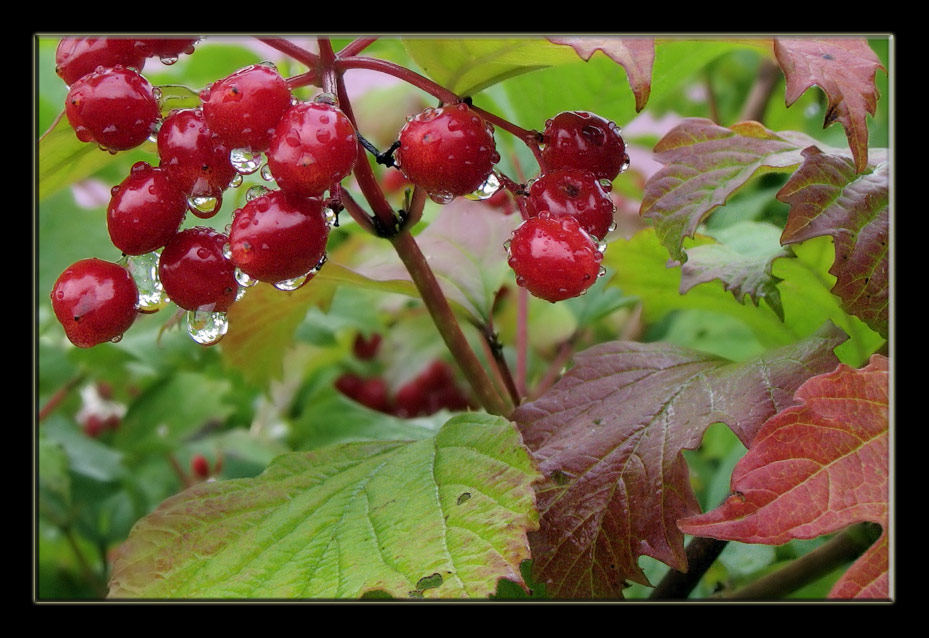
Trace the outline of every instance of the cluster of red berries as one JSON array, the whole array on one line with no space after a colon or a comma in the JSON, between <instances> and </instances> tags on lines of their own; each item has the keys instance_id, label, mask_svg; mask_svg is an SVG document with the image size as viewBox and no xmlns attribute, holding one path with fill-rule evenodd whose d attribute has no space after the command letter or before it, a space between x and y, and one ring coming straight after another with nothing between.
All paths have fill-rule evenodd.
<instances>
[{"instance_id":1,"label":"cluster of red berries","mask_svg":"<svg viewBox=\"0 0 929 638\"><path fill-rule=\"evenodd\" d=\"M188 313L188 333L201 344L215 343L227 330L225 313L247 287L261 281L292 291L309 281L324 263L332 215L326 193L352 172L364 142L330 95L324 94L311 101L297 101L287 82L271 64L253 64L204 88L197 108L175 110L163 116L159 92L139 72L148 56L168 61L192 50L197 40L65 39L58 45L57 72L70 86L64 110L78 138L114 153L136 147L149 139L157 142L158 165L136 162L123 182L113 188L107 211L108 236L124 256L117 264L89 258L71 265L58 279L51 294L53 308L69 339L81 348L120 338L140 312L155 312L169 299ZM553 302L583 294L601 274L603 240L612 226L614 209L609 193L610 183L629 164L624 142L615 124L587 112L565 112L548 121L541 136L543 173L526 189L514 194L526 219L507 244L508 260L518 283L536 296ZM442 204L472 192L485 199L499 189L494 127L465 101L426 110L408 119L392 152L404 177ZM206 219L218 213L225 189L242 184L242 175L257 171L267 159L262 175L276 183L276 189L252 188L224 232L198 226L180 230L188 213Z\"/></svg>"},{"instance_id":2,"label":"cluster of red berries","mask_svg":"<svg viewBox=\"0 0 929 638\"><path fill-rule=\"evenodd\" d=\"M145 55L156 55L166 60L182 52L191 52L194 41L103 39L62 39L58 49L58 73L70 86L64 110L79 139L113 152L135 148L150 138L157 142L158 166L138 161L121 184L113 188L106 215L110 240L125 255L119 264L90 258L73 264L58 278L51 295L53 308L69 339L82 348L117 339L132 325L139 311L152 313L169 300L188 312L188 330L199 343L214 343L226 332L225 313L245 288L262 280L285 290L295 290L313 276L324 262L331 217L324 196L328 190L351 173L358 154L358 139L350 119L329 99L299 102L273 65L259 64L244 68L202 90L199 108L176 110L162 117L158 91L139 73ZM200 218L212 217L220 208L224 191L241 183L243 174L254 173L261 164L261 153L267 156L267 171L278 187L250 190L248 203L236 212L225 234L204 226L180 230L188 212ZM149 294L139 295L140 275Z\"/></svg>"},{"instance_id":3,"label":"cluster of red berries","mask_svg":"<svg viewBox=\"0 0 929 638\"><path fill-rule=\"evenodd\" d=\"M431 415L442 409L453 411L463 411L473 406L456 382L452 370L444 361L436 360L414 378L403 385L392 396L385 380L380 376L364 377L348 371L336 379L335 386L344 395L371 409L403 418L411 418ZM381 336L376 334L367 339L359 334L354 343L353 352L356 358L367 361L375 358L381 342Z\"/></svg>"},{"instance_id":4,"label":"cluster of red berries","mask_svg":"<svg viewBox=\"0 0 929 638\"><path fill-rule=\"evenodd\" d=\"M589 112L574 111L562 113L547 121L542 137L544 172L530 185L525 203L528 219L516 229L507 246L509 264L516 274L518 284L540 298L553 302L581 295L592 286L603 271L601 263L607 233L614 228L615 207L609 193L612 182L629 164L624 141L614 123Z\"/></svg>"}]
</instances>

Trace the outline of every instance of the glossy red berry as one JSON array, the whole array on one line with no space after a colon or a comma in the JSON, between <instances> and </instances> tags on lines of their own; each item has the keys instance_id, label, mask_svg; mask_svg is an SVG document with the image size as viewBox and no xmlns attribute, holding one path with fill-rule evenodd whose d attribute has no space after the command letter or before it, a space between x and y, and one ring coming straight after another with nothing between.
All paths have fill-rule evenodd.
<instances>
[{"instance_id":1,"label":"glossy red berry","mask_svg":"<svg viewBox=\"0 0 929 638\"><path fill-rule=\"evenodd\" d=\"M469 401L457 385L451 368L442 361L434 361L430 366L398 390L394 398L394 415L406 418L431 415L442 409L461 411L469 408Z\"/></svg>"},{"instance_id":2,"label":"glossy red berry","mask_svg":"<svg viewBox=\"0 0 929 638\"><path fill-rule=\"evenodd\" d=\"M555 216L569 215L575 217L585 231L598 238L605 238L614 223L615 206L609 193L591 172L574 169L562 169L544 174L531 185L526 203L529 216L536 216L546 211Z\"/></svg>"},{"instance_id":3,"label":"glossy red berry","mask_svg":"<svg viewBox=\"0 0 929 638\"><path fill-rule=\"evenodd\" d=\"M268 163L271 173L280 189L297 196L306 197L317 197L351 173L358 153L358 142L354 127L346 115L334 105L318 102L303 102L292 106L286 111L278 124L267 151Z\"/></svg>"},{"instance_id":4,"label":"glossy red berry","mask_svg":"<svg viewBox=\"0 0 929 638\"><path fill-rule=\"evenodd\" d=\"M213 84L201 93L203 113L209 127L232 149L249 149L254 152L262 152L268 148L274 130L291 104L291 93L285 81L275 69L263 64L257 64L245 68Z\"/></svg>"},{"instance_id":5,"label":"glossy red berry","mask_svg":"<svg viewBox=\"0 0 929 638\"><path fill-rule=\"evenodd\" d=\"M66 115L78 138L84 142L94 141L99 145L112 151L127 150L141 145L151 134L160 116L159 106L150 83L134 70L118 66L88 74L73 83L68 93L65 104Z\"/></svg>"},{"instance_id":6,"label":"glossy red berry","mask_svg":"<svg viewBox=\"0 0 929 638\"><path fill-rule=\"evenodd\" d=\"M237 173L230 160L230 149L208 127L201 111L196 108L173 111L164 121L159 131L157 145L160 162L159 167L165 170L191 197L221 197L223 191L230 186Z\"/></svg>"},{"instance_id":7,"label":"glossy red berry","mask_svg":"<svg viewBox=\"0 0 929 638\"><path fill-rule=\"evenodd\" d=\"M62 38L59 43L56 52L56 72L66 84L70 85L101 67L109 68L118 66L135 68L141 72L146 56L136 40L127 38Z\"/></svg>"},{"instance_id":8,"label":"glossy red berry","mask_svg":"<svg viewBox=\"0 0 929 638\"><path fill-rule=\"evenodd\" d=\"M517 284L528 289L531 294L547 301L554 302L578 296L592 286L599 276L602 254L594 240L581 228L577 220L570 216L555 217L543 212L540 216L528 219L515 230L508 249L508 263L516 274Z\"/></svg>"},{"instance_id":9,"label":"glossy red berry","mask_svg":"<svg viewBox=\"0 0 929 638\"><path fill-rule=\"evenodd\" d=\"M235 213L229 237L232 261L249 277L268 283L278 283L304 276L320 263L324 256L329 229L322 203L320 199L288 197L283 191L275 190L252 200Z\"/></svg>"},{"instance_id":10,"label":"glossy red berry","mask_svg":"<svg viewBox=\"0 0 929 638\"><path fill-rule=\"evenodd\" d=\"M625 143L616 124L595 114L584 111L570 111L561 113L547 121L543 136L543 144L542 157L548 171L563 169L578 169L590 171L599 179L614 180L628 165L629 160L625 150Z\"/></svg>"},{"instance_id":11,"label":"glossy red berry","mask_svg":"<svg viewBox=\"0 0 929 638\"><path fill-rule=\"evenodd\" d=\"M181 308L189 310L207 309L213 312L224 312L235 302L238 286L234 275L235 265L223 255L223 248L227 241L226 236L210 228L194 227L177 233L165 246L159 260L159 275L166 295Z\"/></svg>"},{"instance_id":12,"label":"glossy red berry","mask_svg":"<svg viewBox=\"0 0 929 638\"><path fill-rule=\"evenodd\" d=\"M113 189L113 194L107 209L107 226L112 243L126 255L142 255L163 247L177 232L186 215L187 197L181 188L167 173L144 162L137 162L132 168L128 177L118 186Z\"/></svg>"},{"instance_id":13,"label":"glossy red berry","mask_svg":"<svg viewBox=\"0 0 929 638\"><path fill-rule=\"evenodd\" d=\"M79 261L67 268L58 278L51 293L52 307L69 340L78 347L87 348L120 338L132 325L138 313L138 292L136 284L127 270L118 264L93 258Z\"/></svg>"},{"instance_id":14,"label":"glossy red berry","mask_svg":"<svg viewBox=\"0 0 929 638\"><path fill-rule=\"evenodd\" d=\"M410 181L429 192L438 201L449 201L454 197L472 193L486 181L500 157L496 150L492 126L465 104L461 103L423 111L406 123L399 135L400 146L396 152L395 157L402 171Z\"/></svg>"}]
</instances>

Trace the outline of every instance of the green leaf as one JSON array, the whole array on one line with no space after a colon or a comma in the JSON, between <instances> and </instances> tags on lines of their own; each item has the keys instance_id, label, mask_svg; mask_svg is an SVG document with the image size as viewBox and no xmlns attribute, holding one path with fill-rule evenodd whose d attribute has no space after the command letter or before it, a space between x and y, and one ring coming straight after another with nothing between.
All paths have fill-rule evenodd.
<instances>
[{"instance_id":1,"label":"green leaf","mask_svg":"<svg viewBox=\"0 0 929 638\"><path fill-rule=\"evenodd\" d=\"M260 477L202 484L171 498L137 524L114 561L109 594L110 598L358 598L373 590L397 597L455 598L493 595L501 577L521 583L519 564L528 557L527 532L538 527L531 484L539 477L513 425L502 418L472 412L449 420L434 438L411 442L350 443L317 451L279 456Z\"/></svg>"},{"instance_id":2,"label":"green leaf","mask_svg":"<svg viewBox=\"0 0 929 638\"><path fill-rule=\"evenodd\" d=\"M53 523L60 526L66 525L70 518L71 500L71 481L68 473L69 467L68 459L63 447L59 442L50 440L45 436L40 436L38 449L39 459L38 476L39 498L39 511Z\"/></svg>"},{"instance_id":3,"label":"green leaf","mask_svg":"<svg viewBox=\"0 0 929 638\"><path fill-rule=\"evenodd\" d=\"M572 49L552 43L543 39L498 39L484 38L416 39L406 38L404 44L411 57L429 77L460 96L470 96L502 80L537 69L577 61L577 55Z\"/></svg>"}]
</instances>

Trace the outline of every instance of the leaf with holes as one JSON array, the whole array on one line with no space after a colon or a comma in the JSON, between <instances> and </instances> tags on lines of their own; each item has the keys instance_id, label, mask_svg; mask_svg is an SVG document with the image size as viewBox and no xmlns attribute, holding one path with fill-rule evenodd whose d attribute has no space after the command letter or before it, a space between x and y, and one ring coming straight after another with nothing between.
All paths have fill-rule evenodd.
<instances>
[{"instance_id":1,"label":"leaf with holes","mask_svg":"<svg viewBox=\"0 0 929 638\"><path fill-rule=\"evenodd\" d=\"M511 422L476 412L450 419L434 437L418 441L352 443L278 457L260 477L201 484L169 499L136 525L114 561L109 594L110 598L355 598L378 591L394 597L486 597L494 593L501 577L521 584L520 563L529 557L526 531L538 528L532 486L538 475Z\"/></svg>"},{"instance_id":2,"label":"leaf with holes","mask_svg":"<svg viewBox=\"0 0 929 638\"><path fill-rule=\"evenodd\" d=\"M827 154L813 147L803 150L804 163L779 192L777 198L791 205L787 223L781 238L782 245L801 242L813 237L829 235L834 238L836 257L830 272L837 280L832 292L842 299L844 309L862 320L884 337L888 337L889 303L889 168L887 161L878 164L868 173L856 173L854 165L847 158Z\"/></svg>"},{"instance_id":3,"label":"leaf with holes","mask_svg":"<svg viewBox=\"0 0 929 638\"><path fill-rule=\"evenodd\" d=\"M597 38L593 37L577 38L553 38L547 38L553 43L571 46L583 60L589 60L596 51L601 51L625 70L636 101L636 111L640 112L645 106L650 95L652 69L655 57L655 44L653 38Z\"/></svg>"},{"instance_id":4,"label":"leaf with holes","mask_svg":"<svg viewBox=\"0 0 929 638\"><path fill-rule=\"evenodd\" d=\"M728 198L758 173L790 170L802 162L801 149L820 144L804 134L790 131L774 133L756 122L745 122L726 128L705 119L693 118L686 120L669 132L655 147L655 159L666 166L647 181L640 211L641 216L653 220L657 235L674 260L683 262L687 258L682 246L685 237L693 237L700 223L716 208L723 205Z\"/></svg>"},{"instance_id":5,"label":"leaf with holes","mask_svg":"<svg viewBox=\"0 0 929 638\"><path fill-rule=\"evenodd\" d=\"M725 422L747 446L765 419L792 404L794 391L806 378L835 368L837 361L832 351L846 336L830 324L811 338L740 364L665 343L610 342L595 346L575 356L576 365L542 397L518 408L513 415L547 482L537 490L541 530L530 535L536 577L555 598L621 597L624 580L648 584L636 560L646 554L684 572L687 567L682 536L676 521L699 512L682 450L697 448L707 427L716 422Z\"/></svg>"},{"instance_id":6,"label":"leaf with holes","mask_svg":"<svg viewBox=\"0 0 929 638\"><path fill-rule=\"evenodd\" d=\"M834 371L809 379L795 392L800 405L783 410L768 420L755 437L746 456L737 464L731 479L732 494L722 506L706 514L681 520L679 527L684 533L749 543L777 545L792 539L808 539L834 532L859 521L869 521L883 525L883 536L859 559L833 588L831 597L888 597L888 485L889 463L888 426L888 358L874 354L868 366L857 371L841 363Z\"/></svg>"},{"instance_id":7,"label":"leaf with holes","mask_svg":"<svg viewBox=\"0 0 929 638\"><path fill-rule=\"evenodd\" d=\"M786 76L786 105L790 107L809 87L819 85L829 99L824 123L824 127L837 121L841 123L846 132L854 159L857 173L863 171L868 164L868 132L866 114L874 116L879 95L875 85L875 76L878 69L885 69L877 56L870 48L865 39L776 39L774 49L776 57Z\"/></svg>"}]
</instances>

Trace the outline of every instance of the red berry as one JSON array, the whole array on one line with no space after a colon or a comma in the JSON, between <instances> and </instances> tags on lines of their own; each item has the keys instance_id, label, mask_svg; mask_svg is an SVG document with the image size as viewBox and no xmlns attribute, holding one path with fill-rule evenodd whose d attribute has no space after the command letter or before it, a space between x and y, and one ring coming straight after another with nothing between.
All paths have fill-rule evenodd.
<instances>
[{"instance_id":1,"label":"red berry","mask_svg":"<svg viewBox=\"0 0 929 638\"><path fill-rule=\"evenodd\" d=\"M265 65L257 64L245 68L213 84L201 93L203 113L209 128L233 149L249 149L255 152L265 151L268 147L275 128L291 104L291 93L285 81L275 69Z\"/></svg>"},{"instance_id":2,"label":"red berry","mask_svg":"<svg viewBox=\"0 0 929 638\"><path fill-rule=\"evenodd\" d=\"M248 277L269 283L277 283L304 276L320 263L324 256L329 229L321 200L312 198L296 198L287 196L283 191L275 190L252 200L235 213L229 237L232 260Z\"/></svg>"},{"instance_id":3,"label":"red berry","mask_svg":"<svg viewBox=\"0 0 929 638\"><path fill-rule=\"evenodd\" d=\"M237 173L230 160L230 150L208 127L200 109L185 109L172 112L164 121L159 132L157 146L160 159L159 167L166 171L192 197L221 197L223 191L230 186Z\"/></svg>"},{"instance_id":4,"label":"red berry","mask_svg":"<svg viewBox=\"0 0 929 638\"><path fill-rule=\"evenodd\" d=\"M562 112L554 118L547 121L543 136L544 147L541 155L548 171L566 168L586 170L591 172L599 179L614 180L628 164L628 156L625 152L625 143L614 123L592 113L581 111Z\"/></svg>"},{"instance_id":5,"label":"red berry","mask_svg":"<svg viewBox=\"0 0 929 638\"><path fill-rule=\"evenodd\" d=\"M141 145L151 134L160 115L159 106L149 82L134 70L118 66L85 75L71 85L65 104L67 117L77 136L83 142L95 141L99 145L112 151L127 150Z\"/></svg>"},{"instance_id":6,"label":"red berry","mask_svg":"<svg viewBox=\"0 0 929 638\"><path fill-rule=\"evenodd\" d=\"M226 236L210 228L194 227L177 233L165 246L159 261L160 280L168 297L182 309L195 310L206 307L215 312L225 312L235 301L238 288L234 275L235 265L223 256L223 247L227 240Z\"/></svg>"},{"instance_id":7,"label":"red berry","mask_svg":"<svg viewBox=\"0 0 929 638\"><path fill-rule=\"evenodd\" d=\"M366 339L360 332L356 337L353 346L353 353L355 357L361 360L370 360L375 357L382 341L382 335L375 333Z\"/></svg>"},{"instance_id":8,"label":"red berry","mask_svg":"<svg viewBox=\"0 0 929 638\"><path fill-rule=\"evenodd\" d=\"M195 44L200 38L170 39L172 38L154 38L152 39L142 39L138 40L138 44L146 57L159 57L164 62L176 60L180 54L193 54Z\"/></svg>"},{"instance_id":9,"label":"red berry","mask_svg":"<svg viewBox=\"0 0 929 638\"><path fill-rule=\"evenodd\" d=\"M132 67L138 70L142 70L145 60L145 53L139 48L137 40L122 38L64 38L59 42L56 52L56 73L70 86L84 76L96 71L98 67Z\"/></svg>"},{"instance_id":10,"label":"red berry","mask_svg":"<svg viewBox=\"0 0 929 638\"><path fill-rule=\"evenodd\" d=\"M210 469L208 460L202 454L195 454L191 460L191 471L194 476L202 480L209 478L210 474Z\"/></svg>"},{"instance_id":11,"label":"red berry","mask_svg":"<svg viewBox=\"0 0 929 638\"><path fill-rule=\"evenodd\" d=\"M187 206L187 197L178 184L171 179L167 173L144 162L137 162L132 168L129 176L115 189L107 210L107 225L112 243L126 255L139 255L148 253L164 246L177 232L185 217Z\"/></svg>"},{"instance_id":12,"label":"red berry","mask_svg":"<svg viewBox=\"0 0 929 638\"><path fill-rule=\"evenodd\" d=\"M486 122L464 103L433 109L428 109L408 121L401 131L399 137L400 146L396 153L396 159L402 171L410 181L426 190L438 201L449 201L453 197L472 193L485 182L500 157L496 151L492 125Z\"/></svg>"},{"instance_id":13,"label":"red berry","mask_svg":"<svg viewBox=\"0 0 929 638\"><path fill-rule=\"evenodd\" d=\"M133 323L138 313L138 291L135 283L128 271L120 265L93 258L79 261L67 268L58 278L51 293L52 307L69 340L78 347L87 348L120 338Z\"/></svg>"},{"instance_id":14,"label":"red berry","mask_svg":"<svg viewBox=\"0 0 929 638\"><path fill-rule=\"evenodd\" d=\"M415 378L399 389L394 400L394 415L407 418L432 415L442 409L457 411L466 410L469 406L469 401L456 384L450 367L442 361L435 361Z\"/></svg>"},{"instance_id":15,"label":"red berry","mask_svg":"<svg viewBox=\"0 0 929 638\"><path fill-rule=\"evenodd\" d=\"M386 383L383 379L377 378L364 379L352 373L345 373L338 378L335 383L336 388L346 396L371 409L386 413L391 413L391 404Z\"/></svg>"},{"instance_id":16,"label":"red berry","mask_svg":"<svg viewBox=\"0 0 929 638\"><path fill-rule=\"evenodd\" d=\"M267 152L269 168L279 188L284 191L301 197L317 197L351 173L357 156L358 142L354 127L346 115L334 105L317 102L303 102L290 107L284 114L276 129Z\"/></svg>"},{"instance_id":17,"label":"red berry","mask_svg":"<svg viewBox=\"0 0 929 638\"><path fill-rule=\"evenodd\" d=\"M528 219L516 229L510 242L508 263L517 275L517 284L528 289L534 296L554 302L580 295L596 282L599 275L602 255L593 239L581 227L575 218L569 216L555 217L543 212L540 216Z\"/></svg>"},{"instance_id":18,"label":"red berry","mask_svg":"<svg viewBox=\"0 0 929 638\"><path fill-rule=\"evenodd\" d=\"M590 234L598 238L605 238L613 223L615 207L609 194L591 172L574 169L563 169L544 174L531 185L527 202L527 211L530 216L536 216L548 210L553 216L569 215L577 218L582 228Z\"/></svg>"}]
</instances>

